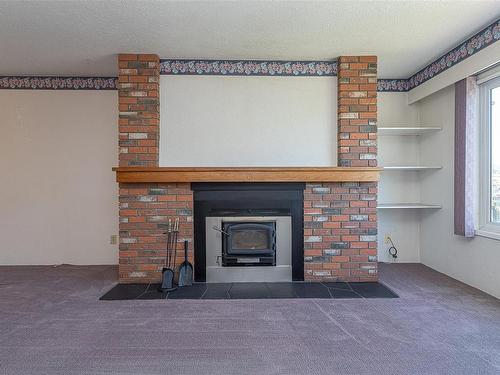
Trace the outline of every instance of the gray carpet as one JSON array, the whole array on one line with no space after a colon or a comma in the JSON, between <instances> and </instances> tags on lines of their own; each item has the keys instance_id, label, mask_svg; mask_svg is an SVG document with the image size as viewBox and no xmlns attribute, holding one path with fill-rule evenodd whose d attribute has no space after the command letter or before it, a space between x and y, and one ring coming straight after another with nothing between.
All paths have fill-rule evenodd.
<instances>
[{"instance_id":1,"label":"gray carpet","mask_svg":"<svg viewBox=\"0 0 500 375\"><path fill-rule=\"evenodd\" d=\"M77 267L73 266L47 267L0 267L0 374L288 374L500 374L500 301L421 265L382 265L380 269L381 281L400 295L400 299L372 299L324 300L316 299L272 300L211 300L98 301L99 297L116 283L117 268L108 266Z\"/></svg>"}]
</instances>

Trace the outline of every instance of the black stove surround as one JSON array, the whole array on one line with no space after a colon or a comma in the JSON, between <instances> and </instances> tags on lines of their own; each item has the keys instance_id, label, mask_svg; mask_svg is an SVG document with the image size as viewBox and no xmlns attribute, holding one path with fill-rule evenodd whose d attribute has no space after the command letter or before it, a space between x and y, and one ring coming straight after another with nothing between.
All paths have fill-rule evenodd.
<instances>
[{"instance_id":1,"label":"black stove surround","mask_svg":"<svg viewBox=\"0 0 500 375\"><path fill-rule=\"evenodd\" d=\"M191 187L194 193L194 276L196 282L206 282L206 217L231 216L291 216L292 220L292 281L304 281L304 194L305 184L301 183L192 183ZM223 263L226 262L225 266L236 265L240 266L245 264L234 264L238 258L261 256L261 265L273 265L276 257L273 241L272 223L264 222L259 228L253 227L261 232L260 236L263 236L263 231L267 231L268 241L267 246L257 242L245 249L243 244L247 244L250 239L247 234L242 235L240 244L230 249L227 242L223 241ZM243 224L239 221L238 225L257 225L254 223L247 223ZM255 236L251 241L260 240ZM226 250L233 250L229 255ZM234 229L238 229L236 223Z\"/></svg>"}]
</instances>

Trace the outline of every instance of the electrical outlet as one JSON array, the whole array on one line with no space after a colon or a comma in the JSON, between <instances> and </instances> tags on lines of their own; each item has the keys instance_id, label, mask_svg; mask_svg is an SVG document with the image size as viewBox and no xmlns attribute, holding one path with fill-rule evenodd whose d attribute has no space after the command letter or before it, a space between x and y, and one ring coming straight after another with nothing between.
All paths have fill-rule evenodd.
<instances>
[{"instance_id":1,"label":"electrical outlet","mask_svg":"<svg viewBox=\"0 0 500 375\"><path fill-rule=\"evenodd\" d=\"M111 235L110 238L110 244L114 245L117 244L117 235Z\"/></svg>"}]
</instances>

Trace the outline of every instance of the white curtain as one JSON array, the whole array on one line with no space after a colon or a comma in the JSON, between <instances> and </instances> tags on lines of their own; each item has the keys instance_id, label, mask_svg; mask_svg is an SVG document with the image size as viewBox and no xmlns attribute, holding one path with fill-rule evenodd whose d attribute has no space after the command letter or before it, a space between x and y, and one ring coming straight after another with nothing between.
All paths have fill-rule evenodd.
<instances>
[{"instance_id":1,"label":"white curtain","mask_svg":"<svg viewBox=\"0 0 500 375\"><path fill-rule=\"evenodd\" d=\"M479 91L475 77L469 77L455 84L455 216L455 234L467 237L474 237L475 231L475 197L477 192L475 180L476 154L476 144L479 121Z\"/></svg>"},{"instance_id":2,"label":"white curtain","mask_svg":"<svg viewBox=\"0 0 500 375\"><path fill-rule=\"evenodd\" d=\"M466 146L465 169L465 212L464 231L465 237L474 237L475 231L475 209L474 205L476 201L476 188L475 180L476 156L477 152L476 147L476 142L479 123L479 90L475 77L468 77L466 84L467 97L466 104Z\"/></svg>"}]
</instances>

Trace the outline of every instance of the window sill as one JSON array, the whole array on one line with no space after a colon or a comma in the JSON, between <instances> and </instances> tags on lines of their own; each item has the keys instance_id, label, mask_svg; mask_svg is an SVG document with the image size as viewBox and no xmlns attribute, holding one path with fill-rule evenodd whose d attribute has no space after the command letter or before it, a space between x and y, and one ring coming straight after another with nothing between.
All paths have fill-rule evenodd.
<instances>
[{"instance_id":1,"label":"window sill","mask_svg":"<svg viewBox=\"0 0 500 375\"><path fill-rule=\"evenodd\" d=\"M493 229L486 228L482 228L475 231L475 235L478 236L492 239L500 241L500 232Z\"/></svg>"}]
</instances>

